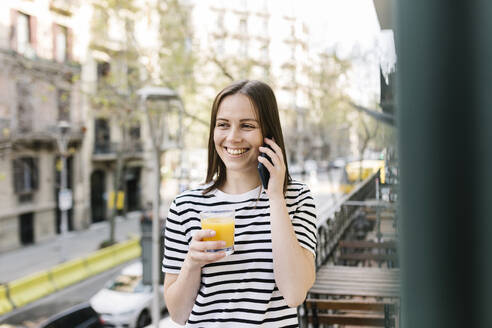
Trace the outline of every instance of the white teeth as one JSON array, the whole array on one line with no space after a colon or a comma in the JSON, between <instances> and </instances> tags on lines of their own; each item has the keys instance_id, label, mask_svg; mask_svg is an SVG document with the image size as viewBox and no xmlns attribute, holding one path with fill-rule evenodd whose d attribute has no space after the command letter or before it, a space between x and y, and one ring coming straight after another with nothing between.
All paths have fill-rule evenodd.
<instances>
[{"instance_id":1,"label":"white teeth","mask_svg":"<svg viewBox=\"0 0 492 328\"><path fill-rule=\"evenodd\" d=\"M244 153L248 149L234 149L226 148L226 150L229 154L234 155L240 155Z\"/></svg>"}]
</instances>

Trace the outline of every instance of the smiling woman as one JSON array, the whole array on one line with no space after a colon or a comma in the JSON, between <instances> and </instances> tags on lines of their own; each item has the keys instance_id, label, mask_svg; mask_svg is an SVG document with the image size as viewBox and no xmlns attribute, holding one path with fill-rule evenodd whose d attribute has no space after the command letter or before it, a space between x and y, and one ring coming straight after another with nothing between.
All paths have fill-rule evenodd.
<instances>
[{"instance_id":1,"label":"smiling woman","mask_svg":"<svg viewBox=\"0 0 492 328\"><path fill-rule=\"evenodd\" d=\"M208 152L208 169L205 184L194 190L185 191L174 200L170 208L166 224L163 269L166 273L164 286L166 305L173 320L191 327L298 327L296 307L302 303L315 278L314 258L316 243L316 218L313 199L307 185L290 179L276 100L272 89L263 82L246 80L231 84L218 94L212 106ZM234 250L226 255L223 251L209 252L224 249L226 241L210 239L219 232L201 227L200 212L218 212L229 211L235 213ZM262 186L257 168L261 162L271 175L266 188Z\"/></svg>"}]
</instances>

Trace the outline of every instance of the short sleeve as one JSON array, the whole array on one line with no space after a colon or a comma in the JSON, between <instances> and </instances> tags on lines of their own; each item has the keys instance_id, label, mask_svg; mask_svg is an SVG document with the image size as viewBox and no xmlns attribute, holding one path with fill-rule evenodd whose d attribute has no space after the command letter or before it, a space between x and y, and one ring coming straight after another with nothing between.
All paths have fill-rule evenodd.
<instances>
[{"instance_id":1,"label":"short sleeve","mask_svg":"<svg viewBox=\"0 0 492 328\"><path fill-rule=\"evenodd\" d=\"M296 209L292 217L292 224L297 238L300 245L310 251L316 256L317 233L316 222L316 210L313 198L309 189L305 184L298 193L295 202L297 205Z\"/></svg>"},{"instance_id":2,"label":"short sleeve","mask_svg":"<svg viewBox=\"0 0 492 328\"><path fill-rule=\"evenodd\" d=\"M175 274L179 274L182 265L188 251L189 245L186 234L185 227L182 223L180 217L179 207L174 199L170 207L166 221L164 238L164 256L162 266L162 271L168 273Z\"/></svg>"}]
</instances>

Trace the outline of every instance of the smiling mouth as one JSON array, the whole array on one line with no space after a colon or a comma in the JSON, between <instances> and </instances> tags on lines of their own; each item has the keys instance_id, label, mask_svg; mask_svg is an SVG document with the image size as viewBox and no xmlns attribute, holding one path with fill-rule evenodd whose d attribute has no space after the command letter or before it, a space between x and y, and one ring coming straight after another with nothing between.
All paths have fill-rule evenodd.
<instances>
[{"instance_id":1,"label":"smiling mouth","mask_svg":"<svg viewBox=\"0 0 492 328\"><path fill-rule=\"evenodd\" d=\"M234 148L236 149L224 147L225 151L229 154L234 156L238 156L243 154L249 150L249 148Z\"/></svg>"}]
</instances>

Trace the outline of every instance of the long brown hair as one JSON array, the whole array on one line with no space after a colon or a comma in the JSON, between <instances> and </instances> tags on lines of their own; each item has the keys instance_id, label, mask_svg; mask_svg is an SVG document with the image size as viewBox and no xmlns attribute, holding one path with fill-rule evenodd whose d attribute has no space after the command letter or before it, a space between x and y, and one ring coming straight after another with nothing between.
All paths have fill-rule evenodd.
<instances>
[{"instance_id":1,"label":"long brown hair","mask_svg":"<svg viewBox=\"0 0 492 328\"><path fill-rule=\"evenodd\" d=\"M226 169L225 165L216 152L214 140L214 132L218 110L222 100L229 96L236 94L242 94L248 97L254 108L260 124L261 132L263 137L273 138L282 150L286 169L284 181L284 194L287 189L287 185L291 178L288 170L286 153L277 104L273 90L265 83L256 80L243 80L232 83L219 92L214 101L212 107L210 124L208 148L208 166L206 179L205 183L213 182L209 187L204 190L204 194L222 186L225 182L226 178Z\"/></svg>"}]
</instances>

